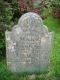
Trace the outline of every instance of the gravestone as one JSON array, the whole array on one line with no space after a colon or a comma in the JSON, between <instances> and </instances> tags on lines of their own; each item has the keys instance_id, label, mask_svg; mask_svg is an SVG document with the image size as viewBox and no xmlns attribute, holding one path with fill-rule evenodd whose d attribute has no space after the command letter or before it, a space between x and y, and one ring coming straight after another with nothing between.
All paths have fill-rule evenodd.
<instances>
[{"instance_id":1,"label":"gravestone","mask_svg":"<svg viewBox=\"0 0 60 80\"><path fill-rule=\"evenodd\" d=\"M7 65L9 69L10 70L14 72L33 72L37 71L35 72L42 71L46 71L48 68L48 66L50 62L51 49L52 45L53 37L54 33L52 32L48 32L48 30L47 26L44 25L41 18L38 14L32 12L28 12L30 13L27 13L23 15L22 16L19 20L17 25L15 25L12 29L12 31L7 31L5 32L6 40L6 53Z\"/></svg>"}]
</instances>

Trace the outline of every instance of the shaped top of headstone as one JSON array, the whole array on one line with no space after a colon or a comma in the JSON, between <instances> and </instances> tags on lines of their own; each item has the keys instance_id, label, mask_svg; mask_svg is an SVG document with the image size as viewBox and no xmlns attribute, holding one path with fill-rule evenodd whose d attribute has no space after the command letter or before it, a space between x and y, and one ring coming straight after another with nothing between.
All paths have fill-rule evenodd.
<instances>
[{"instance_id":1,"label":"shaped top of headstone","mask_svg":"<svg viewBox=\"0 0 60 80\"><path fill-rule=\"evenodd\" d=\"M48 33L48 28L44 25L43 24L41 17L37 14L33 12L29 12L21 16L21 18L19 20L17 26L16 24L14 28L13 26L12 33L13 31L15 35L15 32L17 34L21 34L21 32L33 34L38 34L36 35L41 34L39 35L43 36Z\"/></svg>"}]
</instances>

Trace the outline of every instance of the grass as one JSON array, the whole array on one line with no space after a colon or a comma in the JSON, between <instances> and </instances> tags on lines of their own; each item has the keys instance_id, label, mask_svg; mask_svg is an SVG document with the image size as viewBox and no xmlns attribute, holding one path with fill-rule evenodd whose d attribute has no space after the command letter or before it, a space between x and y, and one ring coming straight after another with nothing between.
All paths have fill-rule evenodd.
<instances>
[{"instance_id":1,"label":"grass","mask_svg":"<svg viewBox=\"0 0 60 80\"><path fill-rule=\"evenodd\" d=\"M51 16L47 16L49 17L43 21L46 26L47 24L49 31L54 31L55 32L54 43L51 57L51 63L49 68L49 72L48 73L44 73L40 74L41 73L36 74L38 73L31 74L23 73L24 74L15 73L11 73L11 72L7 70L6 65L6 60L4 59L0 59L0 80L60 80L60 76L59 78L60 72L60 24L56 19Z\"/></svg>"},{"instance_id":2,"label":"grass","mask_svg":"<svg viewBox=\"0 0 60 80\"><path fill-rule=\"evenodd\" d=\"M54 37L54 46L53 46L53 52L52 52L51 61L53 61L51 62L51 67L53 72L55 73L56 76L59 76L60 75L60 24L59 21L50 16L44 22L48 26L49 31L54 31L55 32L55 35L54 35L55 37ZM55 68L53 69L53 68ZM53 71L54 70L54 71Z\"/></svg>"}]
</instances>

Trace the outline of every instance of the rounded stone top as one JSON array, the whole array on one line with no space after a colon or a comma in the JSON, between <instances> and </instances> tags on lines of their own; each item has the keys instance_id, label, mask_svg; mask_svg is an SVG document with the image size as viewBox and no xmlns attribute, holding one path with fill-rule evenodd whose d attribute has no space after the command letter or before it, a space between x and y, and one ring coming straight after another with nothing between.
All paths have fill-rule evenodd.
<instances>
[{"instance_id":1,"label":"rounded stone top","mask_svg":"<svg viewBox=\"0 0 60 80\"><path fill-rule=\"evenodd\" d=\"M40 21L42 25L42 20L40 16L41 15L39 15L36 13L32 12L28 12L28 13L23 14L19 20L18 24L22 22L23 21L28 18L32 18Z\"/></svg>"},{"instance_id":2,"label":"rounded stone top","mask_svg":"<svg viewBox=\"0 0 60 80\"><path fill-rule=\"evenodd\" d=\"M48 34L48 30L47 26L44 25L40 16L37 14L33 12L30 12L26 13L20 17L20 18L17 25L15 25L12 29L12 35L13 33L16 37L18 35L19 36L24 33L25 34L29 34L39 36L39 35L44 36L47 34Z\"/></svg>"},{"instance_id":3,"label":"rounded stone top","mask_svg":"<svg viewBox=\"0 0 60 80\"><path fill-rule=\"evenodd\" d=\"M29 13L24 13L26 14L22 15L18 22L18 27L20 27L23 31L34 30L41 30L41 29L43 25L43 23L41 17L37 14L33 12L27 12Z\"/></svg>"}]
</instances>

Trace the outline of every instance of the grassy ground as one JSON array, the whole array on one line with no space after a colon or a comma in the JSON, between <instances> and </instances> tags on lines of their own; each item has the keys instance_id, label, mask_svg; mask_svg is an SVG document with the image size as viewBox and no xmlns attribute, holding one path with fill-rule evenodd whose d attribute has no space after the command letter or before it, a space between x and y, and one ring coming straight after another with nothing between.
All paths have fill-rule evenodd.
<instances>
[{"instance_id":1,"label":"grassy ground","mask_svg":"<svg viewBox=\"0 0 60 80\"><path fill-rule=\"evenodd\" d=\"M51 65L52 71L56 74L54 75L59 76L60 74L60 25L59 21L50 16L43 22L48 26L49 31L54 31L55 32L54 43L53 50L51 58ZM54 72L53 70L54 67Z\"/></svg>"},{"instance_id":2,"label":"grassy ground","mask_svg":"<svg viewBox=\"0 0 60 80\"><path fill-rule=\"evenodd\" d=\"M45 23L48 27L49 31L54 31L55 32L54 43L54 44L51 57L51 63L49 68L49 72L47 73L41 73L43 74L39 73L30 74L24 73L22 74L12 73L6 69L6 63L5 59L0 59L0 80L60 80L60 76L59 78L60 72L60 24L57 20L50 16L48 18L44 20L44 25Z\"/></svg>"}]
</instances>

